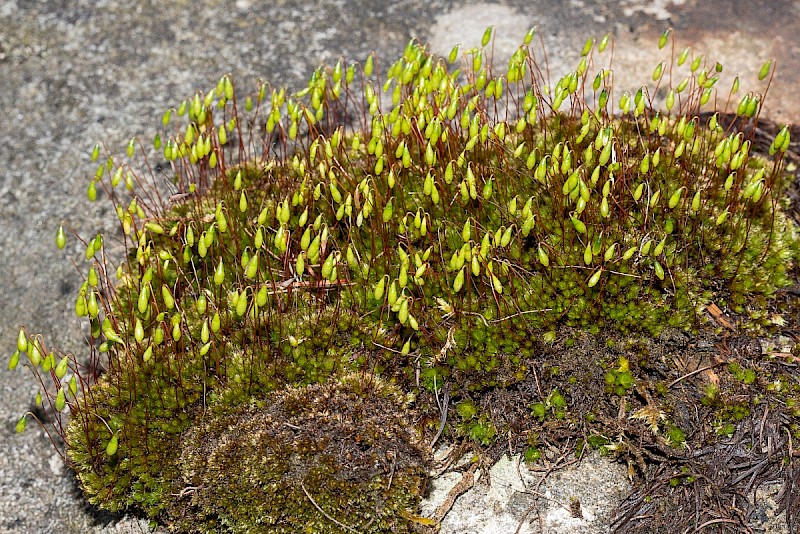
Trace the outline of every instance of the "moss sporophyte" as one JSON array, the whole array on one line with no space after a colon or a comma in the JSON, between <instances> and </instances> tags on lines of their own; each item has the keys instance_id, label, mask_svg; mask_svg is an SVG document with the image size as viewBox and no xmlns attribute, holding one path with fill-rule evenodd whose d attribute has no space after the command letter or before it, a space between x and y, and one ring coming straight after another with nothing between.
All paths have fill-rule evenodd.
<instances>
[{"instance_id":1,"label":"moss sporophyte","mask_svg":"<svg viewBox=\"0 0 800 534\"><path fill-rule=\"evenodd\" d=\"M671 332L686 337L713 330L702 309L715 301L755 333L767 331L779 310L775 295L791 284L798 251L794 224L786 214L788 128L779 129L765 156L755 155L752 123L758 122L763 93L723 94L735 109L713 110L721 67L690 51L676 53L667 33L658 45L666 52L647 84L634 93L613 91L610 66L599 68L610 39L588 40L576 68L551 84L528 35L506 65L491 64L489 29L480 46L438 58L413 41L382 77L370 56L365 63L319 68L297 94L263 84L242 101L229 76L165 113L151 150L132 138L121 158L96 145L90 157L100 164L86 186L90 202L104 195L114 204L128 254L118 267L111 266L102 234L86 241L87 274L75 300L75 312L90 323L89 358L54 355L40 338L21 331L10 368L23 356L42 384L40 422L64 439L59 452L74 470L90 503L109 510L136 510L181 532L403 532L431 524L417 512L433 445L439 437L516 450L535 462L540 448L572 436L585 444L632 457L635 430L677 458L696 440L724 439L739 422L724 404L727 381L753 389L746 412L758 412L757 386L776 377L756 377L766 364L759 357L726 373L711 394L699 373L681 382L712 415L705 421L728 434L687 427L673 381L685 372L650 350L652 340ZM783 371L779 410L797 415L798 378ZM171 170L170 192L144 171L155 158ZM764 94L775 69L767 62L758 77ZM645 479L652 475L641 456L631 463ZM603 342L576 358L588 335ZM55 241L61 249L68 239L61 226ZM581 405L581 391L597 397ZM787 433L800 439L796 423ZM16 426L22 432L31 411Z\"/></svg>"}]
</instances>

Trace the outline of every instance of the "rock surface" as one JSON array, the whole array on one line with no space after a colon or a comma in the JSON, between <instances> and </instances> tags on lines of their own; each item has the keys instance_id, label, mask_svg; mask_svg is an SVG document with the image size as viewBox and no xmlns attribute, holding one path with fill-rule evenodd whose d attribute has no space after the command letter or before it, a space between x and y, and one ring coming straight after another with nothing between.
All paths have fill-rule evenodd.
<instances>
[{"instance_id":1,"label":"rock surface","mask_svg":"<svg viewBox=\"0 0 800 534\"><path fill-rule=\"evenodd\" d=\"M508 533L529 534L540 532L598 534L608 532L614 508L630 489L624 466L610 462L593 453L579 462L549 474L540 466L538 472L528 468L518 456L504 456L489 470L488 477L478 472L475 477L475 486L458 499L441 524L440 534L461 534L465 533L502 534ZM422 505L422 515L432 516L454 486L461 481L462 475L453 471L431 482L431 491Z\"/></svg>"},{"instance_id":2,"label":"rock surface","mask_svg":"<svg viewBox=\"0 0 800 534\"><path fill-rule=\"evenodd\" d=\"M375 50L380 70L399 53L409 37L431 42L434 51L447 54L454 43L477 44L486 25L497 26L496 56L507 56L530 26L538 26L547 49L552 78L574 63L585 39L612 31L616 36L614 59L618 78L646 79L659 58L653 50L658 36L668 26L676 29L678 46L690 45L726 67L720 86L727 88L733 75L739 74L746 88L765 59L777 57L779 69L764 110L774 121L798 121L800 101L795 89L800 85L800 1L736 0L722 4L694 0L552 1L511 0L496 4L439 0L316 0L168 2L87 0L26 2L0 1L0 136L0 159L4 164L0 177L0 352L10 355L19 326L44 334L48 343L75 354L83 351L83 327L72 312L73 297L82 279L67 258L82 265L80 245L72 238L66 254L54 248L54 233L60 221L68 221L84 236L100 231L113 236L113 216L108 203L87 204L84 193L95 168L89 161L90 146L101 139L111 152L119 153L133 135L149 141L163 111L199 89L208 89L223 73L231 73L240 87L251 88L258 77L289 87L300 87L316 65L343 57L359 61ZM0 532L147 532L147 521L96 514L85 504L71 477L61 465L44 433L33 425L21 436L13 435L16 419L31 407L37 384L20 368L14 374L3 371L0 388ZM539 491L552 493L539 510L547 533L589 529L588 523L574 526L553 503L579 496L585 519L593 515L600 533L608 516L592 507L591 494L622 487L617 465L591 462L578 467L576 478L554 476ZM442 532L492 532L467 525L489 525L492 510L484 510L482 522L458 523L456 511L446 520ZM531 501L512 499L500 508L522 510ZM485 496L470 506L467 500L457 502L458 507L485 506ZM559 516L566 530L557 530L555 521ZM588 491L587 475L598 482ZM539 533L538 519L528 528Z\"/></svg>"}]
</instances>

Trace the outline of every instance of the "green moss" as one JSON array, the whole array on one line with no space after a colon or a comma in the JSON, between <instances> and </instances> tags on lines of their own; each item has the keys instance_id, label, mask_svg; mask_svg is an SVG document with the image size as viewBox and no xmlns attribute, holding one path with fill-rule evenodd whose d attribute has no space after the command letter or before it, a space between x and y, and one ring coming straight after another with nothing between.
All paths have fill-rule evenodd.
<instances>
[{"instance_id":1,"label":"green moss","mask_svg":"<svg viewBox=\"0 0 800 534\"><path fill-rule=\"evenodd\" d=\"M777 291L791 284L791 270L799 255L795 229L784 208L783 157L789 137L775 139L774 159L756 157L743 133L699 117L705 85L692 70L683 106L666 114L647 108L643 92L623 95L620 104L603 102L612 87L601 72L590 85L586 61L548 88L526 44L520 48L501 77L485 66L461 70L412 41L382 79L392 104L380 99L377 76L340 65L317 70L300 94L260 87L252 114L235 107L232 81L224 76L213 91L190 99L168 125L176 133L160 149L174 173L178 195L163 204L149 191L112 194L130 251L115 283L83 284L75 312L91 319L91 336L104 354L102 376L82 376L83 395L69 394L73 417L66 434L68 454L90 501L111 511L134 507L186 531L336 532L340 521L361 532L405 531L416 506L428 456L419 435L440 416L431 396L451 386L456 415L447 421L448 433L488 446L513 428L472 397L519 387L526 423L574 425L595 422L572 409L577 397L596 390L596 402L619 402L640 385L648 388L647 358L573 361L543 360L540 351L576 352L584 334L648 337L669 329L695 329L699 311L711 301L763 317ZM112 192L132 164L110 158L96 178ZM100 235L90 242L86 255L106 274ZM688 438L675 422L662 431L669 444L682 447ZM756 369L730 367L731 375L748 386L757 384ZM420 428L412 430L405 395L419 399ZM585 441L594 448L610 445L609 439L592 433ZM716 406L716 394L707 391L703 402ZM527 459L539 454L535 443L528 443ZM755 116L748 104L739 115ZM662 383L651 390L668 395Z\"/></svg>"},{"instance_id":2,"label":"green moss","mask_svg":"<svg viewBox=\"0 0 800 534\"><path fill-rule=\"evenodd\" d=\"M188 532L287 532L309 531L316 532L408 532L410 527L404 518L413 515L419 499L429 457L406 417L406 401L396 388L375 378L350 375L332 384L284 389L280 393L237 405L220 405L206 413L201 422L186 434L180 450L180 476L173 482L183 497L172 502L169 512L177 528Z\"/></svg>"}]
</instances>

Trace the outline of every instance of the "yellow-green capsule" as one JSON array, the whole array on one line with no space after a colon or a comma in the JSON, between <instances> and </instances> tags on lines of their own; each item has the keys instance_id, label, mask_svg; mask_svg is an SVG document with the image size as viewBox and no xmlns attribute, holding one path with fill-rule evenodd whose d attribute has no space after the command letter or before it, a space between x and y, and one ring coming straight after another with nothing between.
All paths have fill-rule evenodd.
<instances>
[{"instance_id":1,"label":"yellow-green capsule","mask_svg":"<svg viewBox=\"0 0 800 534\"><path fill-rule=\"evenodd\" d=\"M390 306L394 306L397 301L398 297L397 288L397 284L393 280L389 286L387 297L387 301Z\"/></svg>"},{"instance_id":2,"label":"yellow-green capsule","mask_svg":"<svg viewBox=\"0 0 800 534\"><path fill-rule=\"evenodd\" d=\"M110 440L105 449L106 454L110 457L115 455L118 449L118 436L115 434L113 434Z\"/></svg>"},{"instance_id":3,"label":"yellow-green capsule","mask_svg":"<svg viewBox=\"0 0 800 534\"><path fill-rule=\"evenodd\" d=\"M700 105L702 106L706 104L707 104L710 99L712 92L712 88L707 88L705 89L704 89L701 95L700 101Z\"/></svg>"},{"instance_id":4,"label":"yellow-green capsule","mask_svg":"<svg viewBox=\"0 0 800 534\"><path fill-rule=\"evenodd\" d=\"M347 259L347 266L356 273L359 267L358 263L358 259L353 251L353 245L347 245L347 250L345 254L345 258Z\"/></svg>"},{"instance_id":5,"label":"yellow-green capsule","mask_svg":"<svg viewBox=\"0 0 800 534\"><path fill-rule=\"evenodd\" d=\"M628 249L624 252L622 256L623 260L627 260L631 258L635 252L637 248L638 247L634 246Z\"/></svg>"},{"instance_id":6,"label":"yellow-green capsule","mask_svg":"<svg viewBox=\"0 0 800 534\"><path fill-rule=\"evenodd\" d=\"M664 280L665 274L663 268L659 262L658 261L654 261L654 267L655 273L659 280Z\"/></svg>"},{"instance_id":7,"label":"yellow-green capsule","mask_svg":"<svg viewBox=\"0 0 800 534\"><path fill-rule=\"evenodd\" d=\"M41 353L36 343L32 342L28 344L28 356L31 362L34 366L38 366L42 361Z\"/></svg>"},{"instance_id":8,"label":"yellow-green capsule","mask_svg":"<svg viewBox=\"0 0 800 534\"><path fill-rule=\"evenodd\" d=\"M378 301L382 300L384 294L386 279L389 277L386 275L381 278L375 286L373 294L374 298Z\"/></svg>"},{"instance_id":9,"label":"yellow-green capsule","mask_svg":"<svg viewBox=\"0 0 800 534\"><path fill-rule=\"evenodd\" d=\"M245 274L246 278L250 279L254 279L258 273L258 263L259 265L258 257L257 253L249 260L245 269Z\"/></svg>"},{"instance_id":10,"label":"yellow-green capsule","mask_svg":"<svg viewBox=\"0 0 800 534\"><path fill-rule=\"evenodd\" d=\"M56 396L55 403L55 409L59 412L63 411L66 405L66 400L65 396L66 390L62 386L58 391Z\"/></svg>"},{"instance_id":11,"label":"yellow-green capsule","mask_svg":"<svg viewBox=\"0 0 800 534\"><path fill-rule=\"evenodd\" d=\"M66 242L66 237L63 225L60 225L57 231L56 238L56 243L57 247L61 250L65 248Z\"/></svg>"},{"instance_id":12,"label":"yellow-green capsule","mask_svg":"<svg viewBox=\"0 0 800 534\"><path fill-rule=\"evenodd\" d=\"M19 362L20 352L19 350L16 350L12 355L9 361L8 368L9 371L13 371L17 366Z\"/></svg>"},{"instance_id":13,"label":"yellow-green capsule","mask_svg":"<svg viewBox=\"0 0 800 534\"><path fill-rule=\"evenodd\" d=\"M144 331L143 326L141 320L137 317L135 321L134 335L134 339L139 343L143 342L144 336Z\"/></svg>"},{"instance_id":14,"label":"yellow-green capsule","mask_svg":"<svg viewBox=\"0 0 800 534\"><path fill-rule=\"evenodd\" d=\"M662 34L659 39L658 44L658 48L662 50L667 43L671 32L671 29L666 29Z\"/></svg>"},{"instance_id":15,"label":"yellow-green capsule","mask_svg":"<svg viewBox=\"0 0 800 534\"><path fill-rule=\"evenodd\" d=\"M42 361L42 371L45 373L49 372L55 365L55 357L53 353L48 354Z\"/></svg>"},{"instance_id":16,"label":"yellow-green capsule","mask_svg":"<svg viewBox=\"0 0 800 534\"><path fill-rule=\"evenodd\" d=\"M642 183L637 186L632 195L634 200L637 201L641 198L644 190L644 184Z\"/></svg>"},{"instance_id":17,"label":"yellow-green capsule","mask_svg":"<svg viewBox=\"0 0 800 534\"><path fill-rule=\"evenodd\" d=\"M693 59L692 63L690 64L690 68L691 72L694 72L699 68L703 58L702 54Z\"/></svg>"},{"instance_id":18,"label":"yellow-green capsule","mask_svg":"<svg viewBox=\"0 0 800 534\"><path fill-rule=\"evenodd\" d=\"M484 187L482 193L483 199L487 200L491 199L493 191L493 178L488 179L484 185Z\"/></svg>"},{"instance_id":19,"label":"yellow-green capsule","mask_svg":"<svg viewBox=\"0 0 800 534\"><path fill-rule=\"evenodd\" d=\"M212 318L211 324L210 327L212 332L214 333L218 333L221 327L221 321L220 316L218 312L216 312Z\"/></svg>"},{"instance_id":20,"label":"yellow-green capsule","mask_svg":"<svg viewBox=\"0 0 800 534\"><path fill-rule=\"evenodd\" d=\"M606 218L610 217L610 210L608 202L606 197L604 196L601 201L600 208L601 217Z\"/></svg>"},{"instance_id":21,"label":"yellow-green capsule","mask_svg":"<svg viewBox=\"0 0 800 534\"><path fill-rule=\"evenodd\" d=\"M256 295L256 304L260 309L266 305L268 298L268 293L267 284L261 286ZM212 317L212 331L216 332L218 330L214 330L214 322Z\"/></svg>"},{"instance_id":22,"label":"yellow-green capsule","mask_svg":"<svg viewBox=\"0 0 800 534\"><path fill-rule=\"evenodd\" d=\"M736 173L732 171L727 177L723 187L725 191L730 191L733 185L735 179ZM734 166L732 163L731 167L734 168Z\"/></svg>"},{"instance_id":23,"label":"yellow-green capsule","mask_svg":"<svg viewBox=\"0 0 800 534\"><path fill-rule=\"evenodd\" d=\"M649 154L646 154L642 159L642 160L640 164L640 173L643 174L647 174L650 168L650 163L651 159Z\"/></svg>"},{"instance_id":24,"label":"yellow-green capsule","mask_svg":"<svg viewBox=\"0 0 800 534\"><path fill-rule=\"evenodd\" d=\"M77 380L75 375L72 375L68 383L68 388L71 395L75 396L77 393Z\"/></svg>"},{"instance_id":25,"label":"yellow-green capsule","mask_svg":"<svg viewBox=\"0 0 800 534\"><path fill-rule=\"evenodd\" d=\"M549 265L549 258L548 256L541 246L542 245L539 245L537 250L538 258L540 262L544 267L548 267Z\"/></svg>"},{"instance_id":26,"label":"yellow-green capsule","mask_svg":"<svg viewBox=\"0 0 800 534\"><path fill-rule=\"evenodd\" d=\"M484 47L488 44L491 39L493 28L493 26L488 26L485 30L482 37L481 46L485 46Z\"/></svg>"},{"instance_id":27,"label":"yellow-green capsule","mask_svg":"<svg viewBox=\"0 0 800 534\"><path fill-rule=\"evenodd\" d=\"M333 270L334 265L335 255L332 253L327 256L327 257L323 263L321 270L322 277L326 279L330 279L331 274Z\"/></svg>"},{"instance_id":28,"label":"yellow-green capsule","mask_svg":"<svg viewBox=\"0 0 800 534\"><path fill-rule=\"evenodd\" d=\"M591 264L593 256L593 252L592 249L591 244L587 244L585 248L583 256L584 262L587 265Z\"/></svg>"},{"instance_id":29,"label":"yellow-green capsule","mask_svg":"<svg viewBox=\"0 0 800 534\"><path fill-rule=\"evenodd\" d=\"M653 256L658 256L663 252L665 245L666 239L666 235L656 246L653 251Z\"/></svg>"},{"instance_id":30,"label":"yellow-green capsule","mask_svg":"<svg viewBox=\"0 0 800 534\"><path fill-rule=\"evenodd\" d=\"M172 310L175 306L175 301L168 286L166 284L162 284L162 297L165 305L167 309Z\"/></svg>"},{"instance_id":31,"label":"yellow-green capsule","mask_svg":"<svg viewBox=\"0 0 800 534\"><path fill-rule=\"evenodd\" d=\"M678 66L682 66L686 61L688 57L690 51L690 47L685 47L680 53L678 57L677 64Z\"/></svg>"},{"instance_id":32,"label":"yellow-green capsule","mask_svg":"<svg viewBox=\"0 0 800 534\"><path fill-rule=\"evenodd\" d=\"M248 205L245 191L242 191L240 195L239 204L239 209L241 213L243 213L247 211L247 205Z\"/></svg>"},{"instance_id":33,"label":"yellow-green capsule","mask_svg":"<svg viewBox=\"0 0 800 534\"><path fill-rule=\"evenodd\" d=\"M503 287L501 282L497 277L496 275L492 273L491 278L492 286L495 292L501 295L503 291Z\"/></svg>"},{"instance_id":34,"label":"yellow-green capsule","mask_svg":"<svg viewBox=\"0 0 800 534\"><path fill-rule=\"evenodd\" d=\"M453 285L453 289L455 293L459 292L463 286L464 280L464 272L466 268L462 267L457 274L454 281Z\"/></svg>"},{"instance_id":35,"label":"yellow-green capsule","mask_svg":"<svg viewBox=\"0 0 800 534\"><path fill-rule=\"evenodd\" d=\"M575 229L578 233L585 234L587 230L585 225L581 220L574 216L571 216L570 218L573 225Z\"/></svg>"},{"instance_id":36,"label":"yellow-green capsule","mask_svg":"<svg viewBox=\"0 0 800 534\"><path fill-rule=\"evenodd\" d=\"M221 258L215 270L213 278L214 283L218 286L222 284L224 280L225 276L225 271L224 264Z\"/></svg>"},{"instance_id":37,"label":"yellow-green capsule","mask_svg":"<svg viewBox=\"0 0 800 534\"><path fill-rule=\"evenodd\" d=\"M606 250L604 254L604 260L606 261L610 261L613 257L616 249L617 243L613 243L613 244L609 246Z\"/></svg>"},{"instance_id":38,"label":"yellow-green capsule","mask_svg":"<svg viewBox=\"0 0 800 534\"><path fill-rule=\"evenodd\" d=\"M513 226L509 226L503 233L500 240L500 245L501 247L505 247L509 245L512 237L512 234Z\"/></svg>"},{"instance_id":39,"label":"yellow-green capsule","mask_svg":"<svg viewBox=\"0 0 800 534\"><path fill-rule=\"evenodd\" d=\"M408 320L409 312L409 298L403 298L398 311L398 318L401 324L405 325Z\"/></svg>"},{"instance_id":40,"label":"yellow-green capsule","mask_svg":"<svg viewBox=\"0 0 800 534\"><path fill-rule=\"evenodd\" d=\"M590 288L596 286L599 281L602 273L602 269L598 269L594 274L592 274L587 283L587 286Z\"/></svg>"},{"instance_id":41,"label":"yellow-green capsule","mask_svg":"<svg viewBox=\"0 0 800 534\"><path fill-rule=\"evenodd\" d=\"M21 433L25 430L27 422L27 414L24 414L18 421L15 426L15 429L16 433Z\"/></svg>"},{"instance_id":42,"label":"yellow-green capsule","mask_svg":"<svg viewBox=\"0 0 800 534\"><path fill-rule=\"evenodd\" d=\"M654 208L658 203L658 199L661 198L661 189L660 189L654 193L653 192L653 196L650 197L650 199L649 203L651 208Z\"/></svg>"},{"instance_id":43,"label":"yellow-green capsule","mask_svg":"<svg viewBox=\"0 0 800 534\"><path fill-rule=\"evenodd\" d=\"M684 140L681 140L674 150L673 155L675 159L680 159L682 156L685 150L686 145Z\"/></svg>"},{"instance_id":44,"label":"yellow-green capsule","mask_svg":"<svg viewBox=\"0 0 800 534\"><path fill-rule=\"evenodd\" d=\"M160 325L155 330L153 336L153 344L156 346L160 345L163 341L164 337L164 331ZM107 338L108 336L108 332L105 332Z\"/></svg>"},{"instance_id":45,"label":"yellow-green capsule","mask_svg":"<svg viewBox=\"0 0 800 534\"><path fill-rule=\"evenodd\" d=\"M758 77L759 81L764 80L767 76L769 74L772 63L772 59L763 64L758 74Z\"/></svg>"},{"instance_id":46,"label":"yellow-green capsule","mask_svg":"<svg viewBox=\"0 0 800 534\"><path fill-rule=\"evenodd\" d=\"M747 185L742 194L743 198L748 199L753 195L760 182L759 180L753 180Z\"/></svg>"},{"instance_id":47,"label":"yellow-green capsule","mask_svg":"<svg viewBox=\"0 0 800 534\"><path fill-rule=\"evenodd\" d=\"M742 97L737 107L737 112L736 110L737 115L745 115L749 106L751 97L748 93Z\"/></svg>"},{"instance_id":48,"label":"yellow-green capsule","mask_svg":"<svg viewBox=\"0 0 800 534\"><path fill-rule=\"evenodd\" d=\"M699 211L700 207L701 198L701 194L700 190L698 190L693 197L691 204L691 208L692 212L696 214Z\"/></svg>"},{"instance_id":49,"label":"yellow-green capsule","mask_svg":"<svg viewBox=\"0 0 800 534\"><path fill-rule=\"evenodd\" d=\"M521 229L521 234L522 232L523 237L527 237L532 229L534 225L535 221L535 217L531 213L525 220Z\"/></svg>"},{"instance_id":50,"label":"yellow-green capsule","mask_svg":"<svg viewBox=\"0 0 800 534\"><path fill-rule=\"evenodd\" d=\"M764 192L764 181L758 181L755 189L751 198L752 202L757 203L759 202Z\"/></svg>"},{"instance_id":51,"label":"yellow-green capsule","mask_svg":"<svg viewBox=\"0 0 800 534\"><path fill-rule=\"evenodd\" d=\"M247 295L246 291L244 291L240 294L236 303L235 312L238 317L242 317L246 314L248 304Z\"/></svg>"},{"instance_id":52,"label":"yellow-green capsule","mask_svg":"<svg viewBox=\"0 0 800 534\"><path fill-rule=\"evenodd\" d=\"M684 188L682 187L681 187L672 194L668 202L668 205L670 209L674 209L677 205L679 202Z\"/></svg>"},{"instance_id":53,"label":"yellow-green capsule","mask_svg":"<svg viewBox=\"0 0 800 534\"><path fill-rule=\"evenodd\" d=\"M398 283L401 288L406 288L408 281L408 264L404 263L401 267L398 277Z\"/></svg>"},{"instance_id":54,"label":"yellow-green capsule","mask_svg":"<svg viewBox=\"0 0 800 534\"><path fill-rule=\"evenodd\" d=\"M448 57L448 61L452 64L453 63L458 59L459 48L458 44L451 49L451 50Z\"/></svg>"},{"instance_id":55,"label":"yellow-green capsule","mask_svg":"<svg viewBox=\"0 0 800 534\"><path fill-rule=\"evenodd\" d=\"M366 59L363 71L365 77L368 77L372 75L374 67L374 60L372 55L370 54Z\"/></svg>"},{"instance_id":56,"label":"yellow-green capsule","mask_svg":"<svg viewBox=\"0 0 800 534\"><path fill-rule=\"evenodd\" d=\"M477 255L473 255L471 258L470 262L471 266L471 271L474 277L475 276L479 276L480 274L480 263Z\"/></svg>"},{"instance_id":57,"label":"yellow-green capsule","mask_svg":"<svg viewBox=\"0 0 800 534\"><path fill-rule=\"evenodd\" d=\"M182 334L180 326L180 321L176 321L173 325L172 332L172 339L177 342L181 339Z\"/></svg>"},{"instance_id":58,"label":"yellow-green capsule","mask_svg":"<svg viewBox=\"0 0 800 534\"><path fill-rule=\"evenodd\" d=\"M611 157L613 149L613 143L609 142L602 150L600 154L598 162L600 166L604 166L607 164ZM623 112L626 113L628 112Z\"/></svg>"},{"instance_id":59,"label":"yellow-green capsule","mask_svg":"<svg viewBox=\"0 0 800 534\"><path fill-rule=\"evenodd\" d=\"M199 314L201 315L205 314L207 307L207 300L205 294L201 293L196 301L196 307Z\"/></svg>"},{"instance_id":60,"label":"yellow-green capsule","mask_svg":"<svg viewBox=\"0 0 800 534\"><path fill-rule=\"evenodd\" d=\"M28 347L28 342L27 338L23 329L20 329L18 334L17 343L17 349L21 352L27 351Z\"/></svg>"},{"instance_id":61,"label":"yellow-green capsule","mask_svg":"<svg viewBox=\"0 0 800 534\"><path fill-rule=\"evenodd\" d=\"M663 72L664 62L660 62L656 67L653 72L652 76L652 80L654 81L658 81L661 77Z\"/></svg>"},{"instance_id":62,"label":"yellow-green capsule","mask_svg":"<svg viewBox=\"0 0 800 534\"><path fill-rule=\"evenodd\" d=\"M137 308L139 313L144 314L147 310L149 306L150 292L148 284L144 284L141 289L137 301ZM90 292L90 302L93 297L94 292ZM91 308L91 301L90 306Z\"/></svg>"}]
</instances>

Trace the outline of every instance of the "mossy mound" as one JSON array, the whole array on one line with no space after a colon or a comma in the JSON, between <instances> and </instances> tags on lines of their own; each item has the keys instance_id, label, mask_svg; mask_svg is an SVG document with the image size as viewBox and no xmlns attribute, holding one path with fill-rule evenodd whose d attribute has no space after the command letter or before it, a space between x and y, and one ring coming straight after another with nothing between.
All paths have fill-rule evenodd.
<instances>
[{"instance_id":1,"label":"mossy mound","mask_svg":"<svg viewBox=\"0 0 800 534\"><path fill-rule=\"evenodd\" d=\"M188 532L268 532L283 533L310 532L408 532L406 518L414 514L426 476L429 455L406 414L407 402L397 388L372 377L349 375L333 383L281 390L264 399L254 399L252 403L211 409L184 435L180 461L181 480L185 485L170 510L174 528Z\"/></svg>"},{"instance_id":2,"label":"mossy mound","mask_svg":"<svg viewBox=\"0 0 800 534\"><path fill-rule=\"evenodd\" d=\"M238 103L230 77L165 114L163 122L173 133L153 143L174 175L175 194L167 198L134 174L130 163L109 158L100 164L88 190L93 201L101 185L114 202L130 254L111 282L100 235L87 243L86 259L94 260L76 300L76 314L88 317L102 372L99 379L73 362L84 395L76 399L78 380L59 388L61 408L69 401L73 416L67 431L67 452L92 503L114 510L134 507L181 530L253 530L266 525L289 533L303 525L324 533L348 524L367 532L407 530L427 454L416 436L427 433L492 445L500 434L534 457L538 440L529 429L594 436L602 418L574 405L581 389L606 395L598 406L632 407L629 397L667 396L674 368L651 357L584 358L560 364L554 346L570 328L601 335L613 344L626 335L642 340L669 330L698 331L704 322L698 313L712 302L742 316L747 329L758 332L776 324L774 295L790 284L799 249L793 222L785 215L787 128L779 130L766 156L751 153L753 138L743 123L757 119L761 97L749 92L738 104L739 126L721 124L718 114L704 114L721 70L685 53L667 59L673 77L686 76L666 93L666 110L655 111L648 96L658 91L667 62L655 67L655 87L621 95L618 107L607 99L612 92L607 69L588 75L609 41L588 42L577 68L551 86L525 40L501 76L485 57L489 34L482 46L463 53L463 70L412 41L381 83L370 58L363 66L320 68L297 95L266 88ZM517 390L524 391L525 407L494 415L486 401ZM658 424L661 442L678 447L687 440L678 427ZM23 343L36 370L50 371L54 363L34 357L37 345ZM404 430L408 418L399 392L413 400L415 430ZM440 412L443 389L454 399L445 418Z\"/></svg>"}]
</instances>

